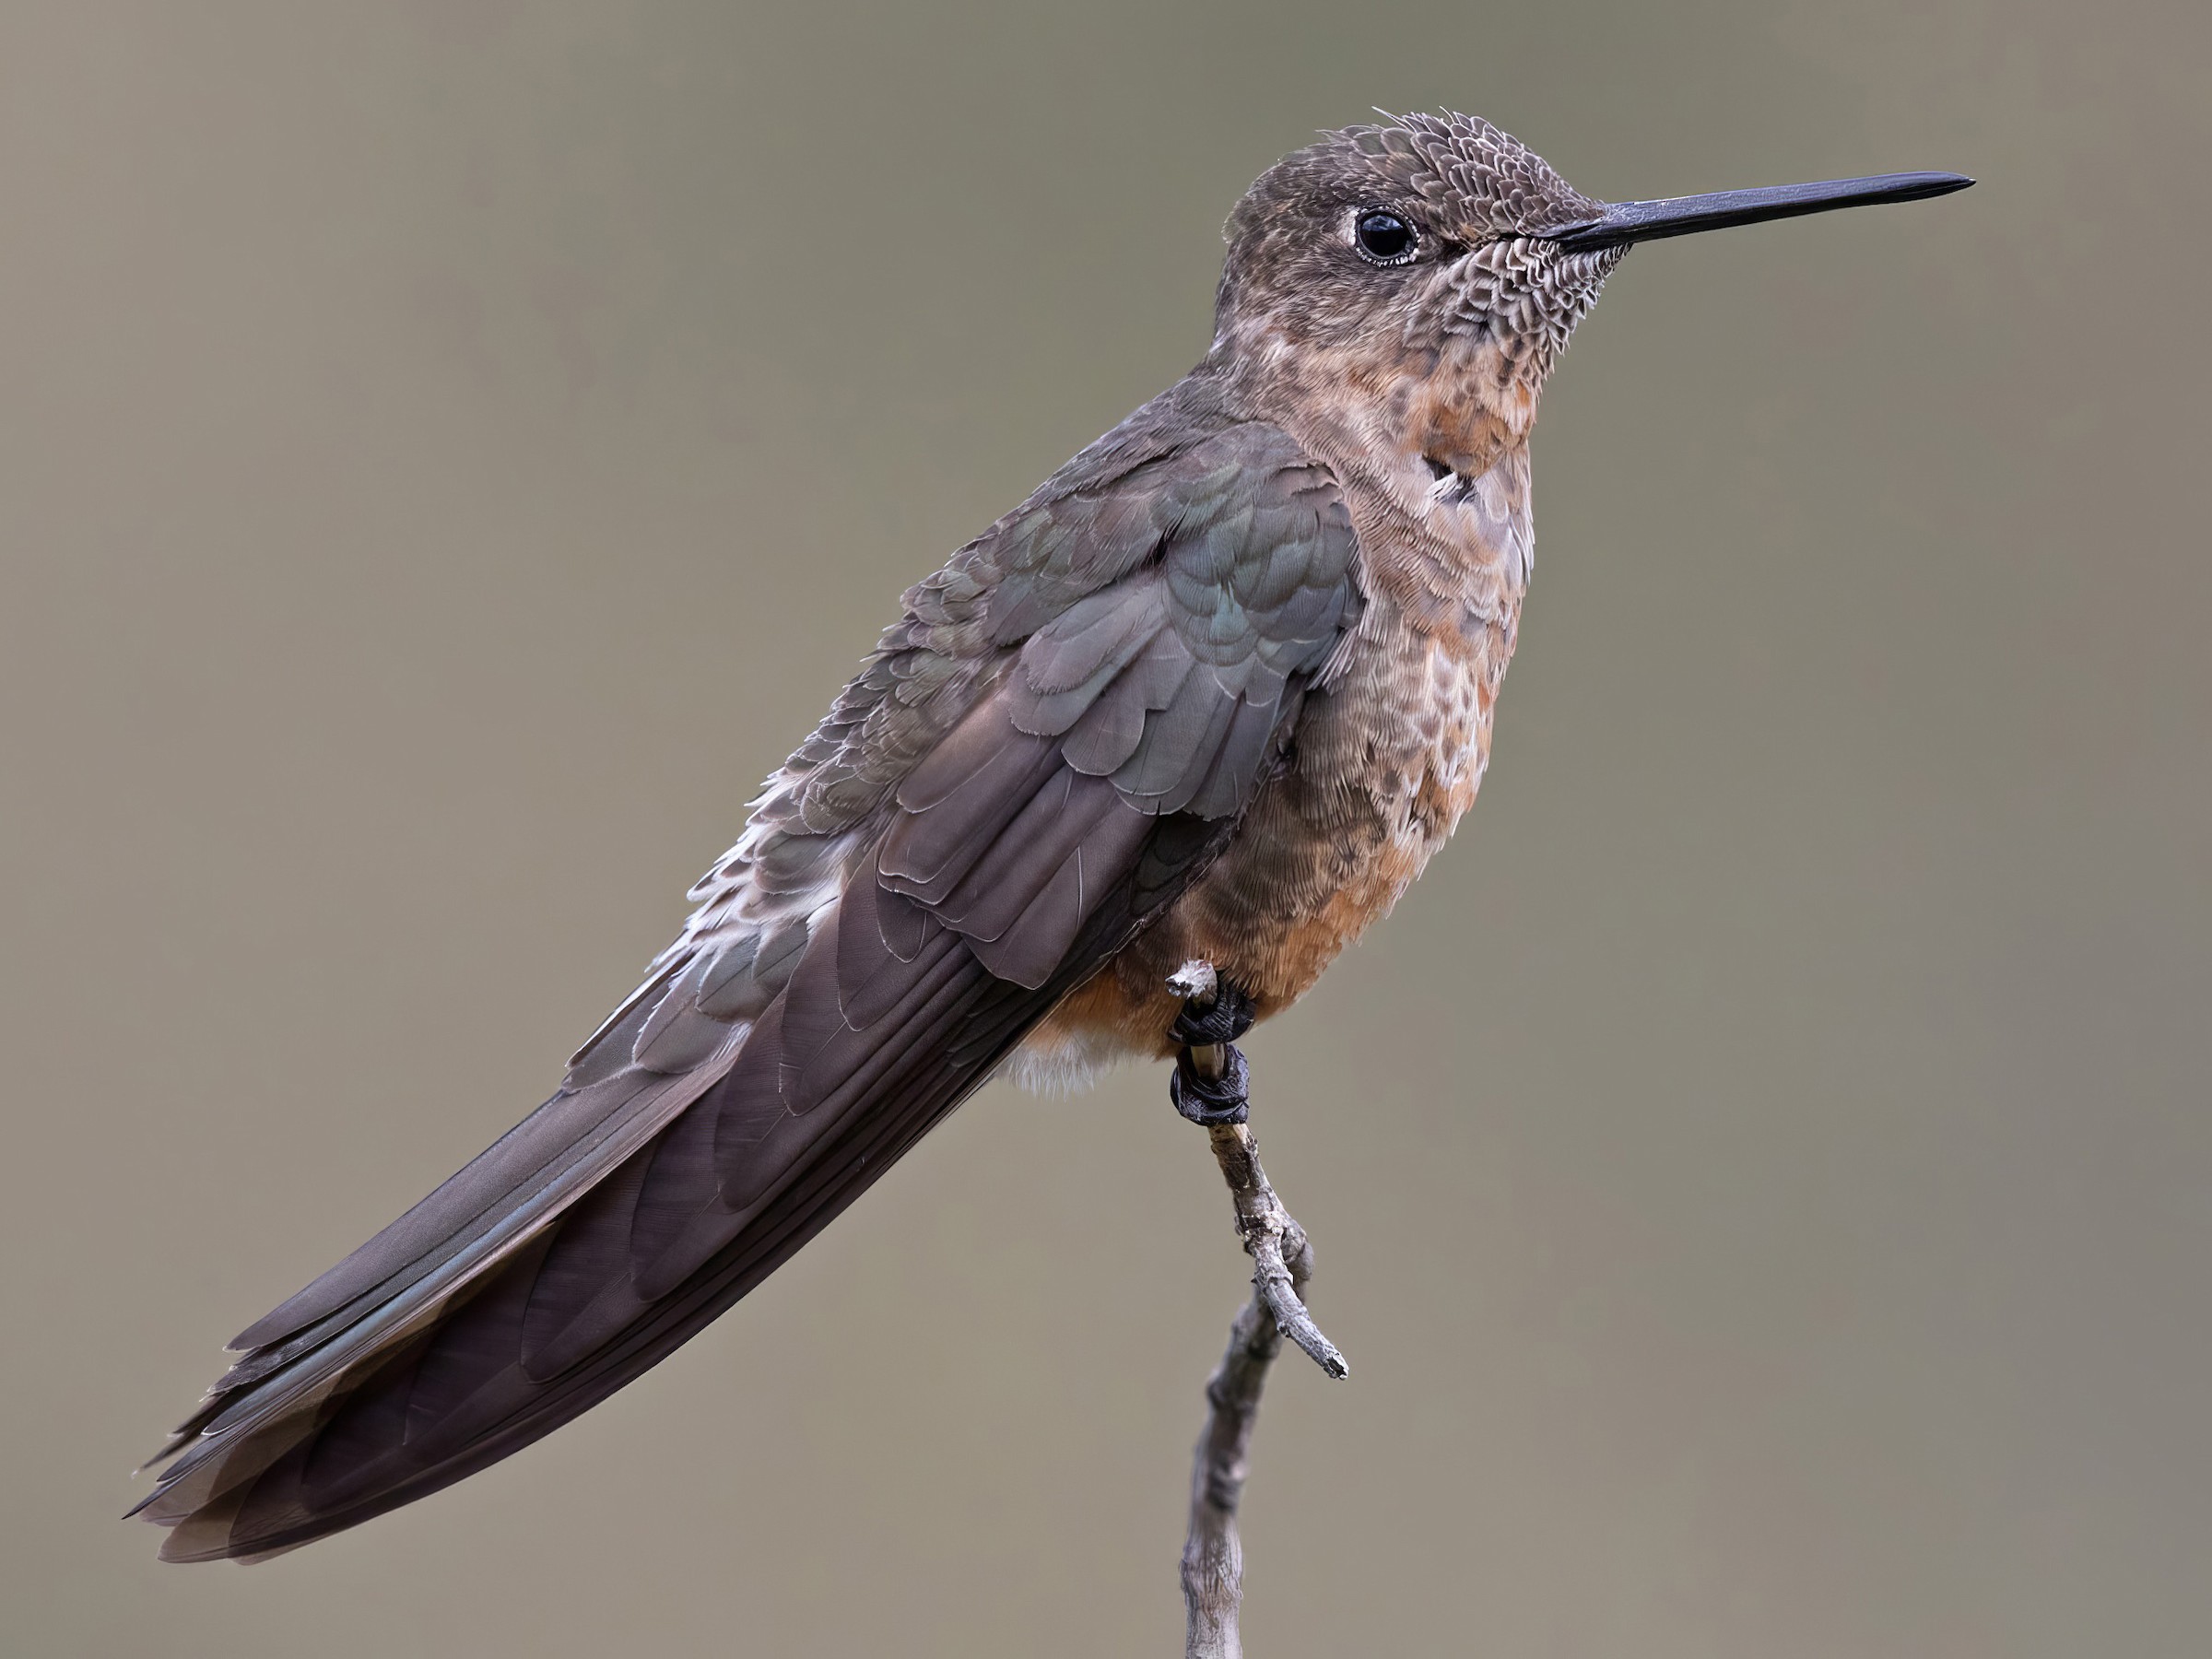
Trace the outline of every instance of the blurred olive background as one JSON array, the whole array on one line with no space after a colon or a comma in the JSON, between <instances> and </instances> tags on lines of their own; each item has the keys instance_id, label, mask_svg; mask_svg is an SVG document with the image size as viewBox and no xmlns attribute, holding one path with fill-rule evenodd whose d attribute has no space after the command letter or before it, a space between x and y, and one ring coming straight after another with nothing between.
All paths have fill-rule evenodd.
<instances>
[{"instance_id":1,"label":"blurred olive background","mask_svg":"<svg viewBox=\"0 0 2212 1659\"><path fill-rule=\"evenodd\" d=\"M257 1570L159 1567L127 1473L218 1370L218 1343L356 1244L521 1114L679 921L682 896L921 573L1204 350L1225 212L1273 157L1370 108L1468 108L1524 136L1585 190L1619 198L1922 166L1978 173L1966 196L1648 247L1630 259L1553 384L1538 444L1539 569L1484 803L1414 897L1298 1013L1251 1043L1268 1165L1320 1247L1316 1305L1354 1366L1343 1386L1287 1362L1267 1402L1247 1505L1248 1640L1257 1654L2200 1655L2211 1641L2211 650L2205 500L2209 13L2196 6L1934 3L1362 5L108 4L16 2L0 14L0 749L5 764L3 1648L29 1655L1145 1654L1176 1652L1186 1450L1244 1271L1213 1164L1147 1074L1061 1102L985 1092L789 1268L673 1361L551 1441L429 1501Z\"/></svg>"}]
</instances>

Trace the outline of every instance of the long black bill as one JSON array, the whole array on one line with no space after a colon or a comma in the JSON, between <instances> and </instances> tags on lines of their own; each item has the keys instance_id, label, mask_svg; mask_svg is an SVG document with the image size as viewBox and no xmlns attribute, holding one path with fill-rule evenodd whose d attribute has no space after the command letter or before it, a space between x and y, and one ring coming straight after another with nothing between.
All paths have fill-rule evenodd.
<instances>
[{"instance_id":1,"label":"long black bill","mask_svg":"<svg viewBox=\"0 0 2212 1659\"><path fill-rule=\"evenodd\" d=\"M1866 205L1908 201L1944 195L1971 186L1973 179L1949 172L1909 172L1763 188L1740 190L1668 199L1610 204L1595 218L1544 233L1542 237L1573 252L1591 251L1730 227Z\"/></svg>"}]
</instances>

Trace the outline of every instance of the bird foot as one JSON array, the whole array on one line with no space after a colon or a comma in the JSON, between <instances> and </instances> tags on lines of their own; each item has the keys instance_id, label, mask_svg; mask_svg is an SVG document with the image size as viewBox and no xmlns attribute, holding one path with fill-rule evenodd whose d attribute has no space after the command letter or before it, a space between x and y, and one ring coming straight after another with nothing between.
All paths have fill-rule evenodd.
<instances>
[{"instance_id":1,"label":"bird foot","mask_svg":"<svg viewBox=\"0 0 2212 1659\"><path fill-rule=\"evenodd\" d=\"M1230 1043L1253 1028L1256 1017L1253 999L1235 981L1225 978L1216 979L1209 1000L1202 1002L1196 997L1187 998L1170 1031L1171 1039L1185 1048Z\"/></svg>"},{"instance_id":2,"label":"bird foot","mask_svg":"<svg viewBox=\"0 0 2212 1659\"><path fill-rule=\"evenodd\" d=\"M1208 1127L1246 1123L1249 1113L1248 1088L1249 1067L1245 1056L1232 1044L1208 1045L1220 1056L1218 1076L1208 1077L1199 1070L1194 1055L1198 1052L1186 1046L1179 1053L1170 1085L1171 1100L1179 1113L1193 1123Z\"/></svg>"},{"instance_id":3,"label":"bird foot","mask_svg":"<svg viewBox=\"0 0 2212 1659\"><path fill-rule=\"evenodd\" d=\"M1169 1035L1180 1046L1170 1087L1171 1100L1179 1113L1194 1123L1210 1127L1247 1122L1249 1065L1233 1040L1251 1029L1256 1015L1252 998L1236 982L1214 976L1209 968L1202 979L1190 979L1187 996Z\"/></svg>"}]
</instances>

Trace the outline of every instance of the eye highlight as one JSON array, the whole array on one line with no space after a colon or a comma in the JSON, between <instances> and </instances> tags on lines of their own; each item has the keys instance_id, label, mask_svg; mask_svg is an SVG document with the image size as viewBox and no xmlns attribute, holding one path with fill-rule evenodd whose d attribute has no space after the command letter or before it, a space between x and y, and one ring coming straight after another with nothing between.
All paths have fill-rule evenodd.
<instances>
[{"instance_id":1,"label":"eye highlight","mask_svg":"<svg viewBox=\"0 0 2212 1659\"><path fill-rule=\"evenodd\" d=\"M1371 262L1383 266L1407 264L1418 251L1418 234L1416 226L1397 213L1387 208L1372 207L1359 211L1353 225L1353 241L1359 253Z\"/></svg>"}]
</instances>

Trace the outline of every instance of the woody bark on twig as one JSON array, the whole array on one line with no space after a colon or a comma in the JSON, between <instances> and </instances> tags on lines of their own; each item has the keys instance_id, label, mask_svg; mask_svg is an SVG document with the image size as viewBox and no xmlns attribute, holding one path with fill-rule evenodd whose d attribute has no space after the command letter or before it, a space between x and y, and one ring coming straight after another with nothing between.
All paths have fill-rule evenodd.
<instances>
[{"instance_id":1,"label":"woody bark on twig","mask_svg":"<svg viewBox=\"0 0 2212 1659\"><path fill-rule=\"evenodd\" d=\"M1312 1321L1301 1298L1314 1264L1310 1241L1265 1178L1248 1124L1248 1066L1232 1041L1252 1025L1251 1001L1232 983L1221 981L1209 962L1185 963L1168 982L1184 1004L1171 1033L1181 1045L1170 1094L1179 1112L1205 1127L1235 1206L1239 1234L1253 1262L1253 1296L1233 1321L1228 1348L1206 1386L1208 1416L1194 1453L1189 1524L1181 1572L1186 1607L1186 1659L1240 1659L1242 1555L1236 1516L1249 1466L1249 1448L1266 1373L1287 1335L1333 1379L1347 1375L1345 1359Z\"/></svg>"}]
</instances>

